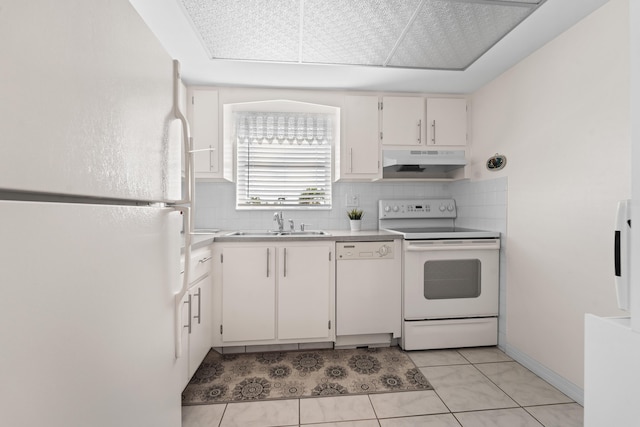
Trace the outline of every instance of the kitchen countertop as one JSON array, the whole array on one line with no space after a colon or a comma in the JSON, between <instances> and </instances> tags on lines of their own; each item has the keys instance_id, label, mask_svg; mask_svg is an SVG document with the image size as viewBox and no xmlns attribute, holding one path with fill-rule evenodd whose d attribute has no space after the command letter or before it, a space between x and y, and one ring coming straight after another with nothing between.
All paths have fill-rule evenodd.
<instances>
[{"instance_id":1,"label":"kitchen countertop","mask_svg":"<svg viewBox=\"0 0 640 427\"><path fill-rule=\"evenodd\" d=\"M216 232L196 234L192 236L192 249L197 249L211 244L215 242L265 242L272 241L276 242L291 241L316 241L320 240L341 241L378 241L398 239L403 238L400 234L382 230L363 230L359 231L341 230L325 230L329 235L279 236L229 236L228 234L236 230L228 230Z\"/></svg>"}]
</instances>

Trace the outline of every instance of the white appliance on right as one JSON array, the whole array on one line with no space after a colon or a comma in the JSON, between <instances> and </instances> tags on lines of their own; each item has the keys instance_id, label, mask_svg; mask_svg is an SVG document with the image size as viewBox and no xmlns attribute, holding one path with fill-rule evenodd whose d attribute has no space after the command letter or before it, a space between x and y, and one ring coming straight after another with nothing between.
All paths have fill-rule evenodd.
<instances>
[{"instance_id":1,"label":"white appliance on right","mask_svg":"<svg viewBox=\"0 0 640 427\"><path fill-rule=\"evenodd\" d=\"M500 232L460 228L455 226L457 211L454 199L379 200L379 228L403 234L403 320L401 345L404 350L417 350L482 346L497 345L499 304L499 264Z\"/></svg>"},{"instance_id":2,"label":"white appliance on right","mask_svg":"<svg viewBox=\"0 0 640 427\"><path fill-rule=\"evenodd\" d=\"M640 419L640 405L638 405L638 384L640 384L640 334L631 328L631 317L603 317L587 314L585 318L585 374L584 423L585 427L599 427L607 425L619 427L636 427ZM614 256L615 283L618 307L626 311L630 311L631 282L630 278L631 244L631 200L619 201L616 218Z\"/></svg>"}]
</instances>

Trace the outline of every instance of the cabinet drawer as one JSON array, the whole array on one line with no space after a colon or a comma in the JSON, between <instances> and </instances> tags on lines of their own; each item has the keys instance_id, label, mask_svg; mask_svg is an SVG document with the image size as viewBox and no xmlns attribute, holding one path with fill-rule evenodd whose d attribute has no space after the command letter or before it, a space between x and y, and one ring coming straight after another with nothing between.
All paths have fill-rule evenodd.
<instances>
[{"instance_id":1,"label":"cabinet drawer","mask_svg":"<svg viewBox=\"0 0 640 427\"><path fill-rule=\"evenodd\" d=\"M207 248L204 248L193 251L191 255L190 278L191 284L202 276L207 275L211 273L212 263L212 254L211 250Z\"/></svg>"}]
</instances>

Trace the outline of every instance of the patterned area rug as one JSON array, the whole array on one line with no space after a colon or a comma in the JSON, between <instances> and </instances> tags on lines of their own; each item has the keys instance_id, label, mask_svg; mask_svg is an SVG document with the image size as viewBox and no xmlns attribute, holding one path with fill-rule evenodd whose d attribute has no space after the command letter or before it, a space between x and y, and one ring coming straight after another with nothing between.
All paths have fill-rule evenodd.
<instances>
[{"instance_id":1,"label":"patterned area rug","mask_svg":"<svg viewBox=\"0 0 640 427\"><path fill-rule=\"evenodd\" d=\"M230 354L223 355L211 350L183 392L183 405L192 405L246 401L356 394L361 394L432 389L430 384L407 355L398 347L368 349L324 350Z\"/></svg>"}]
</instances>

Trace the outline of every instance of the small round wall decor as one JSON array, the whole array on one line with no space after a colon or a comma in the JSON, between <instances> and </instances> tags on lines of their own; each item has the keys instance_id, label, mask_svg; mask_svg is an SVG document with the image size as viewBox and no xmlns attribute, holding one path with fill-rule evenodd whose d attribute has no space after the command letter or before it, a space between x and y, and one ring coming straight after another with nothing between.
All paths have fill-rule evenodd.
<instances>
[{"instance_id":1,"label":"small round wall decor","mask_svg":"<svg viewBox=\"0 0 640 427\"><path fill-rule=\"evenodd\" d=\"M507 160L506 156L496 153L495 155L491 157L487 160L486 165L487 169L491 171L497 171L502 169L506 166Z\"/></svg>"}]
</instances>

